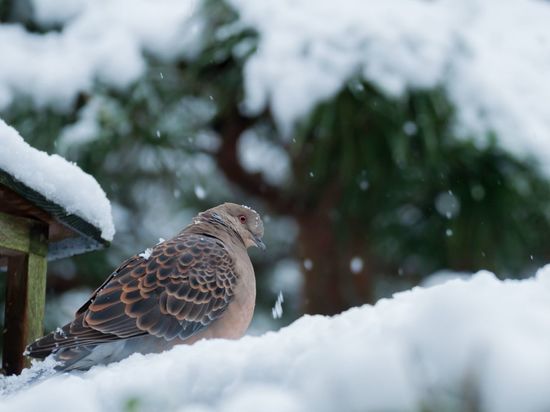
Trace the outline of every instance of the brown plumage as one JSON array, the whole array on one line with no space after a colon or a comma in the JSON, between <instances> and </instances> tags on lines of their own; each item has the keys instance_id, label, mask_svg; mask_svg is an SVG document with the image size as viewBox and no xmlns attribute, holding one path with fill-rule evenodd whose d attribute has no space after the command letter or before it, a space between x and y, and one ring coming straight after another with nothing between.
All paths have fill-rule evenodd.
<instances>
[{"instance_id":1,"label":"brown plumage","mask_svg":"<svg viewBox=\"0 0 550 412\"><path fill-rule=\"evenodd\" d=\"M257 212L244 206L227 203L197 215L191 224L173 238L157 245L151 250L131 257L115 270L76 313L73 321L31 344L27 349L28 356L42 358L52 354L62 363L59 370L86 369L95 364L119 360L134 352L159 352L179 343L191 343L201 338L236 338L242 336L251 320L255 297L254 273L246 249L253 245L263 247L263 224Z\"/></svg>"}]
</instances>

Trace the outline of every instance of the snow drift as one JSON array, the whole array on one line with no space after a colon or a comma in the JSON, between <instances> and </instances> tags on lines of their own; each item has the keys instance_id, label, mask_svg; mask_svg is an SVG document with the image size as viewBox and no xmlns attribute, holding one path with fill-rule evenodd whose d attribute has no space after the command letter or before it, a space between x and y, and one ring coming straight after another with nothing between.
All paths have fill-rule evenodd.
<instances>
[{"instance_id":1,"label":"snow drift","mask_svg":"<svg viewBox=\"0 0 550 412\"><path fill-rule=\"evenodd\" d=\"M3 395L0 410L11 411L57 410L108 411L121 410L132 405L147 410L210 411L257 411L260 405L262 411L326 411L419 410L422 405L430 405L437 410L455 408L466 398L476 399L486 411L537 411L550 409L550 349L550 265L538 271L534 278L520 281L500 281L490 272L479 272L468 280L454 280L428 288L418 287L380 301L375 306L365 305L333 317L305 316L286 328L257 337L246 337L238 341L203 341L191 346L181 346L160 355L135 355L119 363L96 367L85 373L54 376L28 388L24 382L40 367L36 366L21 377L5 378L0 385L19 392Z\"/></svg>"}]
</instances>

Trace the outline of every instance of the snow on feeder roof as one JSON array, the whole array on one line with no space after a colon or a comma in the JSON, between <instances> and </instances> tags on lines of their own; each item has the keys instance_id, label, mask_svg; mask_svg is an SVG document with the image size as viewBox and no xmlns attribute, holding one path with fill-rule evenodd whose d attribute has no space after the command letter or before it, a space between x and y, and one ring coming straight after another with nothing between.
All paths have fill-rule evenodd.
<instances>
[{"instance_id":1,"label":"snow on feeder roof","mask_svg":"<svg viewBox=\"0 0 550 412\"><path fill-rule=\"evenodd\" d=\"M100 248L108 244L113 239L114 231L110 204L103 190L92 176L84 172L76 165L57 155L50 155L34 148L25 142L16 130L0 119L0 212L39 220L49 224L49 241L48 256L49 260L73 255Z\"/></svg>"}]
</instances>

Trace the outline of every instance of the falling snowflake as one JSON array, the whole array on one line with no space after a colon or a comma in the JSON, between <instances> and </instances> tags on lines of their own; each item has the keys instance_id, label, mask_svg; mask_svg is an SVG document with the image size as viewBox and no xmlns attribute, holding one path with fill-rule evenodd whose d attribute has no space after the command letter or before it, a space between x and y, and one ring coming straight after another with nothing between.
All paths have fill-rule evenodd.
<instances>
[{"instance_id":1,"label":"falling snowflake","mask_svg":"<svg viewBox=\"0 0 550 412\"><path fill-rule=\"evenodd\" d=\"M362 271L364 264L362 258L356 256L352 258L350 262L350 269L353 274L356 274Z\"/></svg>"},{"instance_id":2,"label":"falling snowflake","mask_svg":"<svg viewBox=\"0 0 550 412\"><path fill-rule=\"evenodd\" d=\"M280 291L274 306L272 309L272 315L273 319L279 319L282 317L283 313L282 304L284 301L284 299L282 291Z\"/></svg>"},{"instance_id":3,"label":"falling snowflake","mask_svg":"<svg viewBox=\"0 0 550 412\"><path fill-rule=\"evenodd\" d=\"M206 192L204 188L200 185L195 185L194 192L197 198L202 200L203 199L206 197Z\"/></svg>"},{"instance_id":4,"label":"falling snowflake","mask_svg":"<svg viewBox=\"0 0 550 412\"><path fill-rule=\"evenodd\" d=\"M416 134L417 130L418 129L416 124L415 123L411 121L408 121L404 123L403 128L404 133L409 136Z\"/></svg>"}]
</instances>

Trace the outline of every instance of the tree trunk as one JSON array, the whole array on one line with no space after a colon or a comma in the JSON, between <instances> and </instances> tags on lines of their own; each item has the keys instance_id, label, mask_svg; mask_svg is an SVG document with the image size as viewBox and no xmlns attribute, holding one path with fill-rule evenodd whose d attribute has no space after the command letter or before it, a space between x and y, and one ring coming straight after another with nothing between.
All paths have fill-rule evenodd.
<instances>
[{"instance_id":1,"label":"tree trunk","mask_svg":"<svg viewBox=\"0 0 550 412\"><path fill-rule=\"evenodd\" d=\"M299 227L298 252L305 280L303 295L304 313L333 315L353 306L372 302L373 297L372 288L372 280L375 269L374 261L366 256L368 252L365 238L356 234L352 228L347 228L352 238L346 237L345 244L339 241L335 230L336 226L331 218L331 210L325 207L319 207L307 213L297 216ZM352 271L351 261L355 258L355 264Z\"/></svg>"},{"instance_id":2,"label":"tree trunk","mask_svg":"<svg viewBox=\"0 0 550 412\"><path fill-rule=\"evenodd\" d=\"M238 159L238 140L243 131L251 127L251 121L240 114L237 108L233 108L215 121L214 128L222 138L222 146L215 155L217 163L228 179L247 192L262 199L275 211L280 214L294 217L299 224L298 257L302 262L302 268L305 279L305 285L303 293L305 313L333 314L338 313L350 307L369 302L373 300L372 281L375 266L373 260L367 258L368 244L363 233L357 233L357 229L353 227L344 228L348 231L343 242L339 241L331 215L337 208L340 196L339 182L334 181L329 184L321 195L321 199L313 205L305 206L310 200L310 196L304 197L302 192L291 194L265 182L260 174L251 174L244 170ZM350 261L355 257L360 257L363 263L360 269L353 273L350 267Z\"/></svg>"}]
</instances>

